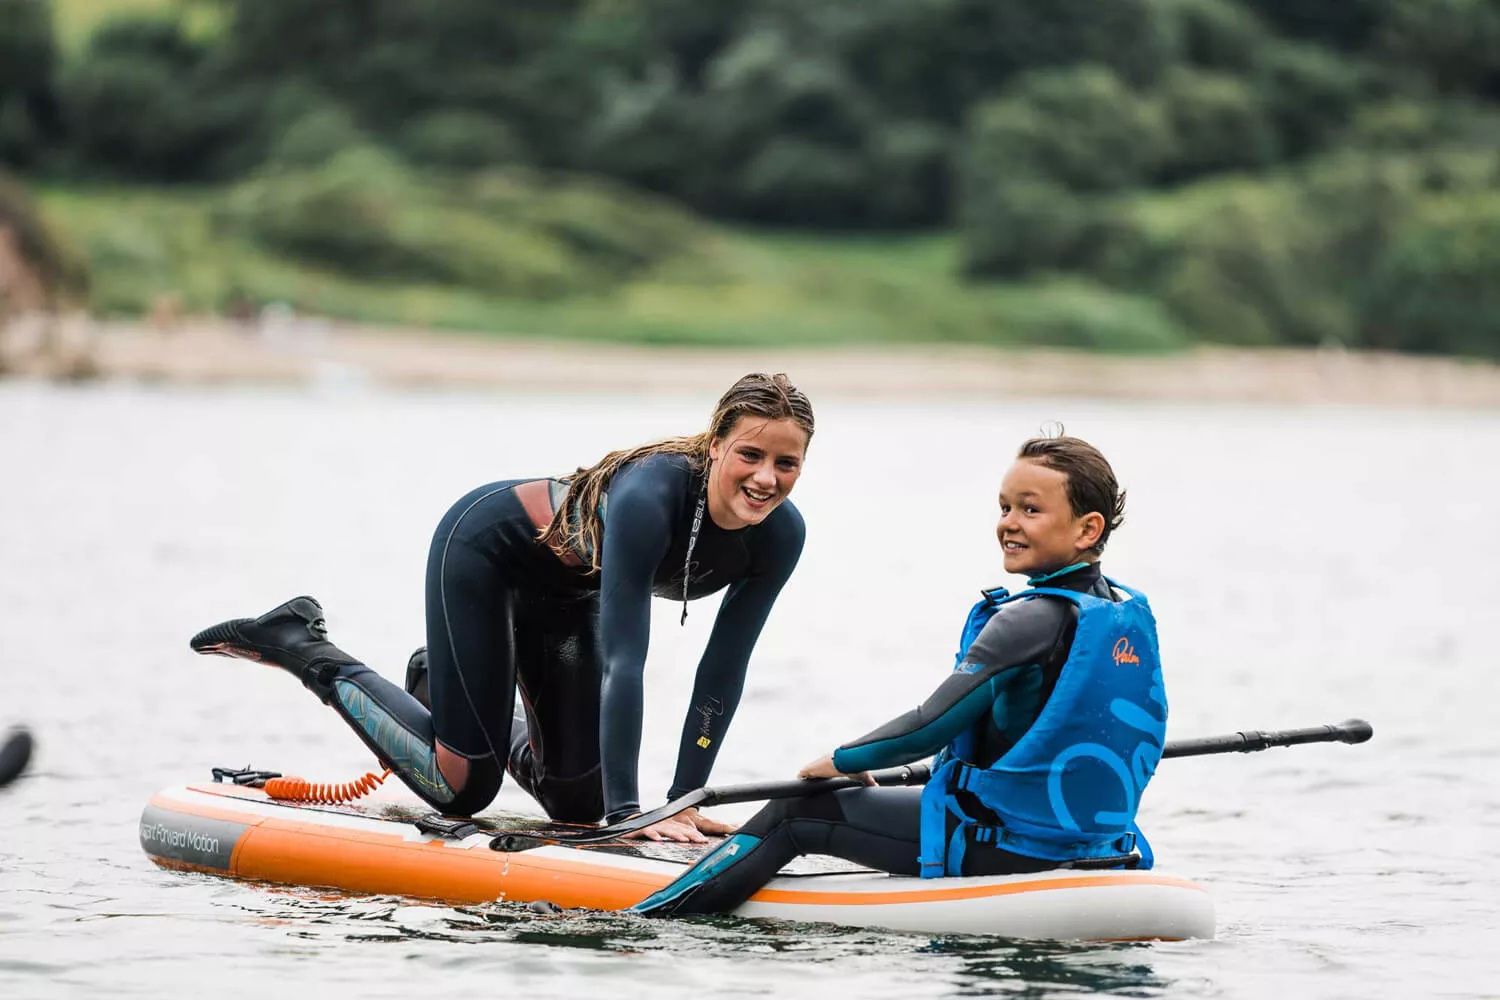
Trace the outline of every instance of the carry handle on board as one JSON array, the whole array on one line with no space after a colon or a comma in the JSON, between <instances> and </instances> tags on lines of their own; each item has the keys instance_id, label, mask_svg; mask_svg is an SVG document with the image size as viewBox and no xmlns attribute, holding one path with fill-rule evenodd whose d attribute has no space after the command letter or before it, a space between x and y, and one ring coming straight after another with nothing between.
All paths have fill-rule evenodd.
<instances>
[{"instance_id":1,"label":"carry handle on board","mask_svg":"<svg viewBox=\"0 0 1500 1000\"><path fill-rule=\"evenodd\" d=\"M796 779L699 788L651 811L604 827L575 832L540 834L528 831L508 831L497 834L491 842L492 849L511 853L549 844L593 844L617 839L691 808L805 796L849 788L865 787L865 781L850 777L809 780ZM1351 719L1339 724L1278 731L1245 731L1227 735L1168 742L1163 749L1163 758L1195 756L1235 752L1252 752L1278 747L1327 742L1362 743L1373 737L1373 727L1362 719ZM914 764L870 773L880 786L923 785L932 775L927 764Z\"/></svg>"}]
</instances>

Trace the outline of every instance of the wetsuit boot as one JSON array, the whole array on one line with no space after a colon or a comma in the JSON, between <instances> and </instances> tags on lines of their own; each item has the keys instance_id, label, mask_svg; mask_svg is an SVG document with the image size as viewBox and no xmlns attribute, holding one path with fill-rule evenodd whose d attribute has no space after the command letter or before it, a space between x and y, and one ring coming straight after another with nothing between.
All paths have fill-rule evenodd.
<instances>
[{"instance_id":1,"label":"wetsuit boot","mask_svg":"<svg viewBox=\"0 0 1500 1000\"><path fill-rule=\"evenodd\" d=\"M418 701L328 641L322 606L314 599L303 595L256 618L235 619L212 626L193 637L189 644L199 653L224 655L272 664L290 672L345 720L370 750L413 791L440 811L467 815L489 803L499 785L499 765L481 760L470 763L471 779L461 790L450 786L438 766L430 714Z\"/></svg>"},{"instance_id":2,"label":"wetsuit boot","mask_svg":"<svg viewBox=\"0 0 1500 1000\"><path fill-rule=\"evenodd\" d=\"M190 646L197 653L222 655L272 664L290 672L326 704L334 700L333 679L341 667L358 665L362 662L345 653L329 641L322 606L312 597L301 595L256 618L233 619L210 627L191 637Z\"/></svg>"},{"instance_id":3,"label":"wetsuit boot","mask_svg":"<svg viewBox=\"0 0 1500 1000\"><path fill-rule=\"evenodd\" d=\"M734 909L760 888L776 869L755 872L748 878L738 878L741 872L730 872L737 866L743 866L763 840L759 837L744 833L737 833L730 836L718 847L705 856L678 878L631 908L633 912L648 916L687 916L723 913ZM752 864L748 867L757 869L763 866Z\"/></svg>"}]
</instances>

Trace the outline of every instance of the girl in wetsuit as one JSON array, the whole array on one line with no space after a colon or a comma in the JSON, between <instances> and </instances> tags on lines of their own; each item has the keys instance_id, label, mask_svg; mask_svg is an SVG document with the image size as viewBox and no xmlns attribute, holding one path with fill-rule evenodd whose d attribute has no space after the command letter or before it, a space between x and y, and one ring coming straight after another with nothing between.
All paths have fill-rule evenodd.
<instances>
[{"instance_id":1,"label":"girl in wetsuit","mask_svg":"<svg viewBox=\"0 0 1500 1000\"><path fill-rule=\"evenodd\" d=\"M804 538L803 519L787 498L798 478L815 423L810 403L783 375L752 374L741 379L720 398L707 432L612 453L592 467L560 479L507 480L480 487L459 500L442 519L431 543L426 580L426 670L409 671L408 689L424 689L425 699L401 689L328 641L321 606L309 596L294 599L256 619L236 619L208 628L190 640L193 650L265 661L289 670L343 717L374 753L416 793L444 814L470 816L493 800L506 770L558 821L614 821L640 812L637 774L651 595L687 602L725 590L707 647L700 661L669 798L705 784L739 702L749 657L773 603L798 561ZM647 838L699 841L732 829L691 811L643 830Z\"/></svg>"},{"instance_id":2,"label":"girl in wetsuit","mask_svg":"<svg viewBox=\"0 0 1500 1000\"><path fill-rule=\"evenodd\" d=\"M746 900L798 854L832 855L895 874L926 877L1020 873L1065 866L1151 865L1150 852L1132 822L1142 789L1160 757L1166 714L1153 621L1144 596L1103 578L1097 561L1110 534L1123 520L1124 499L1109 464L1097 450L1079 439L1059 436L1026 441L1001 485L998 534L1006 572L1027 575L1032 587L1015 595L990 590L969 615L956 670L918 707L819 759L798 773L804 780L857 774L919 760L942 750L926 788L858 788L771 803L685 874L635 907L643 913L677 915L728 912Z\"/></svg>"}]
</instances>

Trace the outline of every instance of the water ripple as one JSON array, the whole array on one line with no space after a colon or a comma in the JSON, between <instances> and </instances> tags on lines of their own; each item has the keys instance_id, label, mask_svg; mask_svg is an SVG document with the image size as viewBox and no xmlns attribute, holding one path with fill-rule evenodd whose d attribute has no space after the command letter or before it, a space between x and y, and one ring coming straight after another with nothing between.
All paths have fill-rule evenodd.
<instances>
[{"instance_id":1,"label":"water ripple","mask_svg":"<svg viewBox=\"0 0 1500 1000\"><path fill-rule=\"evenodd\" d=\"M1500 884L1489 859L1500 820L1499 739L1473 720L1500 692L1482 628L1495 612L1484 587L1430 587L1500 561L1500 533L1475 531L1500 471L1472 456L1500 454L1500 419L1484 414L1156 406L1048 401L893 407L844 403L820 408L820 441L796 494L809 525L807 551L762 637L716 784L788 775L834 738L853 738L918 701L948 670L957 618L977 587L999 582L992 535L998 464L977 457L1055 417L1103 446L1131 488L1131 521L1111 543L1110 570L1150 593L1161 624L1175 737L1369 717L1378 732L1372 743L1163 762L1140 814L1165 869L1203 882L1214 894L1221 930L1215 942L1101 946L1059 945L718 918L661 922L585 911L545 917L513 904L456 907L253 885L157 869L140 853L134 824L148 796L220 763L252 764L320 778L362 773L369 756L315 698L254 664L193 658L184 641L197 626L311 590L322 598L341 642L396 677L423 629L420 584L431 525L456 495L500 475L566 471L588 456L700 422L712 400L595 400L369 393L332 400L299 393L103 386L70 390L0 381L1 470L0 532L0 705L39 737L33 772L0 795L0 994L31 997L264 996L267 983L294 983L297 994L406 998L417 992L584 998L679 993L720 997L1294 997L1298 1000L1491 996ZM684 705L713 615L677 626L664 604L653 633L641 761L643 792L661 794L673 766ZM1379 543L1410 515L1406 483L1422 483L1423 564ZM959 544L933 544L930 510ZM884 502L870 504L871 470L878 470ZM527 807L506 788L500 806Z\"/></svg>"}]
</instances>

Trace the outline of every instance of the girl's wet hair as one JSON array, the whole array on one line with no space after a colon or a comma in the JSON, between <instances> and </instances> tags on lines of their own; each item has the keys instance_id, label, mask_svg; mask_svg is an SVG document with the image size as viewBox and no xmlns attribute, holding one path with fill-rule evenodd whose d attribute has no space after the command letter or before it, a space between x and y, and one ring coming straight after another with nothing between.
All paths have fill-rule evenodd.
<instances>
[{"instance_id":1,"label":"girl's wet hair","mask_svg":"<svg viewBox=\"0 0 1500 1000\"><path fill-rule=\"evenodd\" d=\"M1104 527L1097 543L1090 551L1101 554L1110 535L1124 520L1126 493L1120 489L1112 467L1098 449L1080 438L1066 436L1059 424L1054 433L1024 441L1018 452L1017 459L1029 460L1063 473L1067 479L1067 495L1075 517L1098 511L1104 518Z\"/></svg>"},{"instance_id":2,"label":"girl's wet hair","mask_svg":"<svg viewBox=\"0 0 1500 1000\"><path fill-rule=\"evenodd\" d=\"M740 378L721 396L710 419L708 429L693 436L669 438L628 449L611 452L593 466L581 469L564 480L569 483L566 495L546 528L539 534L539 540L560 552L570 550L590 557L590 572L599 572L603 527L599 509L601 500L614 474L625 464L656 454L686 455L700 474L708 468L710 442L725 438L742 416L794 420L810 440L814 431L814 415L809 399L782 374L751 373Z\"/></svg>"}]
</instances>

